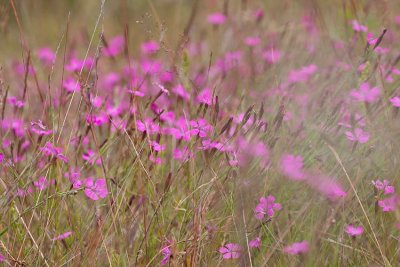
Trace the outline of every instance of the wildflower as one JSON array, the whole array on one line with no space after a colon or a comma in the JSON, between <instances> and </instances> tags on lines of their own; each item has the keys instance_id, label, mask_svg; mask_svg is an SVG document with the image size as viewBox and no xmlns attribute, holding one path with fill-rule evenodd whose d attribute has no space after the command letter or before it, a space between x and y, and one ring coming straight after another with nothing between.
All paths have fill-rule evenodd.
<instances>
[{"instance_id":1,"label":"wildflower","mask_svg":"<svg viewBox=\"0 0 400 267\"><path fill-rule=\"evenodd\" d=\"M289 178L295 180L301 180L305 179L305 174L303 170L303 158L300 156L296 156L287 154L282 157L280 164L280 168L283 174Z\"/></svg>"},{"instance_id":2,"label":"wildflower","mask_svg":"<svg viewBox=\"0 0 400 267\"><path fill-rule=\"evenodd\" d=\"M141 49L144 54L153 54L157 52L160 48L159 44L155 41L150 41L146 42L141 45Z\"/></svg>"},{"instance_id":3,"label":"wildflower","mask_svg":"<svg viewBox=\"0 0 400 267\"><path fill-rule=\"evenodd\" d=\"M52 132L52 130L45 130L47 129L46 126L44 126L41 120L36 121L38 122L31 122L31 131L39 135L39 136L43 136L50 135Z\"/></svg>"},{"instance_id":4,"label":"wildflower","mask_svg":"<svg viewBox=\"0 0 400 267\"><path fill-rule=\"evenodd\" d=\"M347 195L343 188L342 187L338 182L336 182L334 178L322 175L316 174L318 175L314 175L308 174L310 175L308 179L306 181L313 189L321 193L327 197L329 199L333 201L337 200Z\"/></svg>"},{"instance_id":5,"label":"wildflower","mask_svg":"<svg viewBox=\"0 0 400 267\"><path fill-rule=\"evenodd\" d=\"M84 192L87 197L95 201L101 198L105 198L109 193L107 187L106 180L104 179L100 179L94 180L90 177L85 180L85 188Z\"/></svg>"},{"instance_id":6,"label":"wildflower","mask_svg":"<svg viewBox=\"0 0 400 267\"><path fill-rule=\"evenodd\" d=\"M96 163L97 165L101 165L101 159L99 155L93 151L94 150L89 149L82 155L82 159L86 161L90 164L92 164L92 165Z\"/></svg>"},{"instance_id":7,"label":"wildflower","mask_svg":"<svg viewBox=\"0 0 400 267\"><path fill-rule=\"evenodd\" d=\"M311 77L311 76L317 72L318 68L316 65L312 64L311 65L305 66L301 68L296 70L292 70L289 74L288 81L291 83L304 83L308 81Z\"/></svg>"},{"instance_id":8,"label":"wildflower","mask_svg":"<svg viewBox=\"0 0 400 267\"><path fill-rule=\"evenodd\" d=\"M73 78L68 78L63 82L63 86L64 88L68 93L79 92L81 89L80 83L75 81Z\"/></svg>"},{"instance_id":9,"label":"wildflower","mask_svg":"<svg viewBox=\"0 0 400 267\"><path fill-rule=\"evenodd\" d=\"M56 58L56 56L54 52L49 48L47 47L43 47L37 51L37 55L39 59L42 63L44 65L50 65L54 63Z\"/></svg>"},{"instance_id":10,"label":"wildflower","mask_svg":"<svg viewBox=\"0 0 400 267\"><path fill-rule=\"evenodd\" d=\"M168 245L164 246L161 250L161 252L163 255L163 257L161 261L161 266L165 266L168 262L172 256L172 252L170 248L171 244L171 243L168 239Z\"/></svg>"},{"instance_id":11,"label":"wildflower","mask_svg":"<svg viewBox=\"0 0 400 267\"><path fill-rule=\"evenodd\" d=\"M239 244L231 243L229 243L219 248L219 252L222 254L224 259L236 259L240 257L242 248L241 247Z\"/></svg>"},{"instance_id":12,"label":"wildflower","mask_svg":"<svg viewBox=\"0 0 400 267\"><path fill-rule=\"evenodd\" d=\"M172 91L175 94L185 100L189 100L190 98L190 94L186 92L185 88L180 84L179 84L173 88Z\"/></svg>"},{"instance_id":13,"label":"wildflower","mask_svg":"<svg viewBox=\"0 0 400 267\"><path fill-rule=\"evenodd\" d=\"M398 107L396 108L400 107L400 97L397 96L392 98L391 97L390 101L394 107Z\"/></svg>"},{"instance_id":14,"label":"wildflower","mask_svg":"<svg viewBox=\"0 0 400 267\"><path fill-rule=\"evenodd\" d=\"M349 140L352 142L358 142L362 144L367 142L368 141L370 136L369 133L364 131L360 128L357 128L353 131L355 132L347 131L346 130L345 134L348 140Z\"/></svg>"},{"instance_id":15,"label":"wildflower","mask_svg":"<svg viewBox=\"0 0 400 267\"><path fill-rule=\"evenodd\" d=\"M369 83L362 83L357 91L355 88L350 91L350 96L355 100L359 102L373 103L377 101L381 93L380 89L377 87L370 88L370 87Z\"/></svg>"},{"instance_id":16,"label":"wildflower","mask_svg":"<svg viewBox=\"0 0 400 267\"><path fill-rule=\"evenodd\" d=\"M353 237L359 236L364 232L364 228L361 226L357 226L357 227L351 224L350 224L346 226L345 231L348 234Z\"/></svg>"},{"instance_id":17,"label":"wildflower","mask_svg":"<svg viewBox=\"0 0 400 267\"><path fill-rule=\"evenodd\" d=\"M118 55L122 52L124 48L125 40L123 36L116 36L109 42L107 47L103 50L104 55L110 57L114 57Z\"/></svg>"},{"instance_id":18,"label":"wildflower","mask_svg":"<svg viewBox=\"0 0 400 267\"><path fill-rule=\"evenodd\" d=\"M394 186L392 186L390 185L388 180L384 180L383 182L379 180L375 180L377 181L372 181L372 183L375 187L377 189L381 191L384 191L384 194L388 195L389 194L393 194L395 190L394 191Z\"/></svg>"},{"instance_id":19,"label":"wildflower","mask_svg":"<svg viewBox=\"0 0 400 267\"><path fill-rule=\"evenodd\" d=\"M245 44L251 47L253 47L257 46L261 43L261 39L258 37L253 37L249 36L244 39Z\"/></svg>"},{"instance_id":20,"label":"wildflower","mask_svg":"<svg viewBox=\"0 0 400 267\"><path fill-rule=\"evenodd\" d=\"M282 54L280 50L275 49L271 48L272 49L267 50L262 53L262 58L268 62L269 64L273 64L279 62L282 56Z\"/></svg>"},{"instance_id":21,"label":"wildflower","mask_svg":"<svg viewBox=\"0 0 400 267\"><path fill-rule=\"evenodd\" d=\"M41 191L46 189L46 188L51 184L49 183L54 184L55 181L53 179L50 183L46 178L47 177L41 176L38 180L33 182L34 186L39 190Z\"/></svg>"},{"instance_id":22,"label":"wildflower","mask_svg":"<svg viewBox=\"0 0 400 267\"><path fill-rule=\"evenodd\" d=\"M220 25L224 24L226 20L226 16L224 14L217 12L218 13L213 13L209 15L208 14L207 20L210 24L215 25Z\"/></svg>"},{"instance_id":23,"label":"wildflower","mask_svg":"<svg viewBox=\"0 0 400 267\"><path fill-rule=\"evenodd\" d=\"M153 150L159 152L164 151L166 147L166 145L162 145L155 141L151 141L150 144L151 145Z\"/></svg>"},{"instance_id":24,"label":"wildflower","mask_svg":"<svg viewBox=\"0 0 400 267\"><path fill-rule=\"evenodd\" d=\"M365 25L361 25L357 20L352 20L351 22L353 30L356 32L367 32L368 30L368 29Z\"/></svg>"},{"instance_id":25,"label":"wildflower","mask_svg":"<svg viewBox=\"0 0 400 267\"><path fill-rule=\"evenodd\" d=\"M0 163L2 163L4 159L4 154L2 153L0 153Z\"/></svg>"},{"instance_id":26,"label":"wildflower","mask_svg":"<svg viewBox=\"0 0 400 267\"><path fill-rule=\"evenodd\" d=\"M146 132L149 134L153 134L158 133L160 129L158 125L153 122L152 119L148 118L143 121L137 120L136 122L137 130L141 132Z\"/></svg>"},{"instance_id":27,"label":"wildflower","mask_svg":"<svg viewBox=\"0 0 400 267\"><path fill-rule=\"evenodd\" d=\"M254 239L249 241L249 247L252 248L259 248L261 244L261 240L260 237L258 237Z\"/></svg>"},{"instance_id":28,"label":"wildflower","mask_svg":"<svg viewBox=\"0 0 400 267\"><path fill-rule=\"evenodd\" d=\"M53 241L66 239L68 237L72 234L72 231L67 231L69 232L66 232L57 236L51 240L53 240Z\"/></svg>"},{"instance_id":29,"label":"wildflower","mask_svg":"<svg viewBox=\"0 0 400 267\"><path fill-rule=\"evenodd\" d=\"M262 220L266 214L269 217L273 217L275 213L275 211L279 211L282 207L280 203L276 203L275 201L275 197L274 196L270 196L266 197L260 197L259 202L254 211L255 213L255 217L260 220Z\"/></svg>"},{"instance_id":30,"label":"wildflower","mask_svg":"<svg viewBox=\"0 0 400 267\"><path fill-rule=\"evenodd\" d=\"M309 250L309 246L308 241L305 240L301 242L296 242L284 247L283 251L288 254L294 255L299 254L307 253Z\"/></svg>"},{"instance_id":31,"label":"wildflower","mask_svg":"<svg viewBox=\"0 0 400 267\"><path fill-rule=\"evenodd\" d=\"M0 262L4 262L6 259L4 255L0 254Z\"/></svg>"},{"instance_id":32,"label":"wildflower","mask_svg":"<svg viewBox=\"0 0 400 267\"><path fill-rule=\"evenodd\" d=\"M49 142L46 142L45 146L41 148L41 151L47 156L53 156L65 162L66 163L68 163L68 159L62 153L62 149L57 147L53 146L53 144Z\"/></svg>"},{"instance_id":33,"label":"wildflower","mask_svg":"<svg viewBox=\"0 0 400 267\"><path fill-rule=\"evenodd\" d=\"M381 207L383 212L387 212L396 210L397 207L400 203L400 196L396 195L392 195L392 196L385 199L379 200L378 203L379 207Z\"/></svg>"},{"instance_id":34,"label":"wildflower","mask_svg":"<svg viewBox=\"0 0 400 267\"><path fill-rule=\"evenodd\" d=\"M213 101L212 96L212 92L209 88L205 88L199 93L196 99L198 103L203 104L205 104L209 106L211 105Z\"/></svg>"}]
</instances>

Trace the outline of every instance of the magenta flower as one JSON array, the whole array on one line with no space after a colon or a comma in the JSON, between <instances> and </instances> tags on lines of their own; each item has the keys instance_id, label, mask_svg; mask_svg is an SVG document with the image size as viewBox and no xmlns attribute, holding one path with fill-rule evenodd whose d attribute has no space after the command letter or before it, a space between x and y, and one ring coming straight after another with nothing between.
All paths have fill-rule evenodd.
<instances>
[{"instance_id":1,"label":"magenta flower","mask_svg":"<svg viewBox=\"0 0 400 267\"><path fill-rule=\"evenodd\" d=\"M153 120L149 118L144 120L143 122L139 120L138 119L136 123L137 129L138 131L142 132L146 132L149 134L154 134L159 132L160 131L160 127L155 123L152 121Z\"/></svg>"},{"instance_id":2,"label":"magenta flower","mask_svg":"<svg viewBox=\"0 0 400 267\"><path fill-rule=\"evenodd\" d=\"M241 247L239 244L231 243L229 243L218 249L219 253L221 253L224 259L236 259L240 257L242 248Z\"/></svg>"},{"instance_id":3,"label":"magenta flower","mask_svg":"<svg viewBox=\"0 0 400 267\"><path fill-rule=\"evenodd\" d=\"M397 96L392 98L391 97L390 101L394 107L395 107L399 108L400 106L400 97Z\"/></svg>"},{"instance_id":4,"label":"magenta flower","mask_svg":"<svg viewBox=\"0 0 400 267\"><path fill-rule=\"evenodd\" d=\"M66 239L68 237L72 234L72 231L67 231L69 232L66 232L57 236L51 240L53 240L53 241Z\"/></svg>"},{"instance_id":5,"label":"magenta flower","mask_svg":"<svg viewBox=\"0 0 400 267\"><path fill-rule=\"evenodd\" d=\"M280 168L282 173L289 178L295 180L304 180L305 178L305 174L303 170L303 158L300 156L298 156L287 154L282 157L280 164Z\"/></svg>"},{"instance_id":6,"label":"magenta flower","mask_svg":"<svg viewBox=\"0 0 400 267\"><path fill-rule=\"evenodd\" d=\"M81 89L80 83L75 81L73 78L68 78L63 82L63 86L64 88L68 93L79 92Z\"/></svg>"},{"instance_id":7,"label":"magenta flower","mask_svg":"<svg viewBox=\"0 0 400 267\"><path fill-rule=\"evenodd\" d=\"M118 55L124 50L125 40L123 36L116 36L109 42L107 47L103 49L103 51L104 55L110 57L114 57Z\"/></svg>"},{"instance_id":8,"label":"magenta flower","mask_svg":"<svg viewBox=\"0 0 400 267\"><path fill-rule=\"evenodd\" d=\"M163 255L163 257L161 261L161 266L165 266L168 262L170 259L172 255L172 252L168 246L167 246L163 248L162 248L161 252Z\"/></svg>"},{"instance_id":9,"label":"magenta flower","mask_svg":"<svg viewBox=\"0 0 400 267\"><path fill-rule=\"evenodd\" d=\"M397 207L400 203L400 196L396 195L392 195L392 196L385 199L379 200L378 203L379 207L381 207L383 212L388 212L396 210Z\"/></svg>"},{"instance_id":10,"label":"magenta flower","mask_svg":"<svg viewBox=\"0 0 400 267\"><path fill-rule=\"evenodd\" d=\"M212 96L212 92L209 88L205 88L200 92L196 98L196 99L198 103L202 103L210 106L211 105L213 101Z\"/></svg>"},{"instance_id":11,"label":"magenta flower","mask_svg":"<svg viewBox=\"0 0 400 267\"><path fill-rule=\"evenodd\" d=\"M249 241L249 247L252 248L259 248L261 244L261 241L260 237L256 237L255 239Z\"/></svg>"},{"instance_id":12,"label":"magenta flower","mask_svg":"<svg viewBox=\"0 0 400 267\"><path fill-rule=\"evenodd\" d=\"M37 180L33 182L33 183L36 188L41 191L46 189L50 184L54 184L56 182L53 180L52 179L50 183L46 178L47 177L42 176Z\"/></svg>"},{"instance_id":13,"label":"magenta flower","mask_svg":"<svg viewBox=\"0 0 400 267\"><path fill-rule=\"evenodd\" d=\"M224 14L217 12L218 13L213 13L209 15L208 14L207 20L210 24L215 25L219 25L224 24L226 20L226 16Z\"/></svg>"},{"instance_id":14,"label":"magenta flower","mask_svg":"<svg viewBox=\"0 0 400 267\"><path fill-rule=\"evenodd\" d=\"M372 181L372 182L376 189L377 189L384 192L384 194L389 195L389 194L393 194L395 190L394 188L395 187L390 185L388 180L384 180L383 182L379 180L375 180L377 181Z\"/></svg>"},{"instance_id":15,"label":"magenta flower","mask_svg":"<svg viewBox=\"0 0 400 267\"><path fill-rule=\"evenodd\" d=\"M62 154L62 149L57 147L53 146L53 144L49 142L46 142L45 146L40 149L46 156L53 156L65 162L66 163L68 163L68 161L67 157Z\"/></svg>"},{"instance_id":16,"label":"magenta flower","mask_svg":"<svg viewBox=\"0 0 400 267\"><path fill-rule=\"evenodd\" d=\"M109 193L107 187L106 180L104 179L98 179L94 181L91 177L90 177L85 180L85 188L84 192L88 198L89 198L96 201L97 200L101 198L106 198Z\"/></svg>"},{"instance_id":17,"label":"magenta flower","mask_svg":"<svg viewBox=\"0 0 400 267\"><path fill-rule=\"evenodd\" d=\"M364 229L361 225L359 226L355 226L351 224L350 224L345 227L345 232L351 236L356 237L356 236L360 236L364 231Z\"/></svg>"},{"instance_id":18,"label":"magenta flower","mask_svg":"<svg viewBox=\"0 0 400 267\"><path fill-rule=\"evenodd\" d=\"M370 136L368 132L364 132L361 128L357 128L353 131L355 132L347 131L346 130L345 134L348 140L349 140L352 142L358 142L362 144L367 142L368 141Z\"/></svg>"},{"instance_id":19,"label":"magenta flower","mask_svg":"<svg viewBox=\"0 0 400 267\"><path fill-rule=\"evenodd\" d=\"M50 135L52 132L52 130L47 130L47 127L43 125L42 121L40 120L36 121L38 122L31 122L31 131L39 135L39 136L43 136Z\"/></svg>"},{"instance_id":20,"label":"magenta flower","mask_svg":"<svg viewBox=\"0 0 400 267\"><path fill-rule=\"evenodd\" d=\"M381 93L380 89L377 87L370 88L370 87L369 83L362 83L357 91L355 88L350 91L350 96L355 100L359 102L373 103L377 101Z\"/></svg>"},{"instance_id":21,"label":"magenta flower","mask_svg":"<svg viewBox=\"0 0 400 267\"><path fill-rule=\"evenodd\" d=\"M292 243L292 244L285 247L284 247L283 251L288 254L294 255L299 254L307 253L309 250L309 246L308 241L304 240L305 241Z\"/></svg>"},{"instance_id":22,"label":"magenta flower","mask_svg":"<svg viewBox=\"0 0 400 267\"><path fill-rule=\"evenodd\" d=\"M244 43L249 46L252 47L258 46L261 42L261 39L259 37L255 37L249 36L244 39Z\"/></svg>"},{"instance_id":23,"label":"magenta flower","mask_svg":"<svg viewBox=\"0 0 400 267\"><path fill-rule=\"evenodd\" d=\"M54 52L49 48L47 47L43 47L37 51L37 55L39 59L42 63L44 65L50 65L54 63L56 58L56 56Z\"/></svg>"},{"instance_id":24,"label":"magenta flower","mask_svg":"<svg viewBox=\"0 0 400 267\"><path fill-rule=\"evenodd\" d=\"M186 92L185 88L180 84L179 84L173 88L172 91L175 94L185 100L189 100L190 98L190 94Z\"/></svg>"},{"instance_id":25,"label":"magenta flower","mask_svg":"<svg viewBox=\"0 0 400 267\"><path fill-rule=\"evenodd\" d=\"M153 54L157 52L160 48L159 44L155 41L151 41L153 40L146 42L141 45L141 49L144 54Z\"/></svg>"},{"instance_id":26,"label":"magenta flower","mask_svg":"<svg viewBox=\"0 0 400 267\"><path fill-rule=\"evenodd\" d=\"M264 219L265 215L266 215L270 218L274 216L275 212L281 210L282 207L280 203L275 203L275 197L273 196L272 196L265 197L260 197L259 202L254 211L255 213L255 217L260 220Z\"/></svg>"},{"instance_id":27,"label":"magenta flower","mask_svg":"<svg viewBox=\"0 0 400 267\"><path fill-rule=\"evenodd\" d=\"M322 175L310 175L310 176L306 181L313 189L321 193L326 197L331 200L334 201L346 196L347 194L342 187L334 178Z\"/></svg>"},{"instance_id":28,"label":"magenta flower","mask_svg":"<svg viewBox=\"0 0 400 267\"><path fill-rule=\"evenodd\" d=\"M273 64L279 62L282 56L282 54L280 50L275 49L271 48L263 52L262 57L265 60L270 64Z\"/></svg>"},{"instance_id":29,"label":"magenta flower","mask_svg":"<svg viewBox=\"0 0 400 267\"><path fill-rule=\"evenodd\" d=\"M84 160L88 162L88 163L93 165L94 164L101 165L101 161L102 163L100 156L92 150L90 149L88 149L84 154L83 152L82 159Z\"/></svg>"},{"instance_id":30,"label":"magenta flower","mask_svg":"<svg viewBox=\"0 0 400 267\"><path fill-rule=\"evenodd\" d=\"M357 20L352 20L351 22L353 30L356 32L367 32L368 30L368 29L365 25L361 25Z\"/></svg>"},{"instance_id":31,"label":"magenta flower","mask_svg":"<svg viewBox=\"0 0 400 267\"><path fill-rule=\"evenodd\" d=\"M0 153L0 163L2 163L4 159L4 154L2 153Z\"/></svg>"}]
</instances>

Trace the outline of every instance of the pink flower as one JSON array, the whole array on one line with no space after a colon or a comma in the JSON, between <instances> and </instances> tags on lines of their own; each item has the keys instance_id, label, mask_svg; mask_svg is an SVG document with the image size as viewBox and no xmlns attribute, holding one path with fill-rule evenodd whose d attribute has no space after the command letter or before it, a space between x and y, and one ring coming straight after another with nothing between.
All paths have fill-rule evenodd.
<instances>
[{"instance_id":1,"label":"pink flower","mask_svg":"<svg viewBox=\"0 0 400 267\"><path fill-rule=\"evenodd\" d=\"M81 89L80 83L75 81L73 78L68 78L63 82L63 86L64 88L68 93L79 92Z\"/></svg>"},{"instance_id":2,"label":"pink flower","mask_svg":"<svg viewBox=\"0 0 400 267\"><path fill-rule=\"evenodd\" d=\"M377 101L381 93L380 89L377 87L370 88L370 87L369 83L362 83L359 88L359 90L354 89L350 91L350 96L354 99L359 102L373 103Z\"/></svg>"},{"instance_id":3,"label":"pink flower","mask_svg":"<svg viewBox=\"0 0 400 267\"><path fill-rule=\"evenodd\" d=\"M308 241L304 240L305 241L292 243L292 244L285 247L284 247L283 251L288 254L294 255L298 254L307 253L309 250L309 246Z\"/></svg>"},{"instance_id":4,"label":"pink flower","mask_svg":"<svg viewBox=\"0 0 400 267\"><path fill-rule=\"evenodd\" d=\"M266 215L270 218L274 216L275 212L281 210L282 207L280 203L275 203L275 197L273 196L269 196L267 197L262 197L259 199L259 203L256 207L254 211L255 213L255 217L260 220L262 220L265 216Z\"/></svg>"},{"instance_id":5,"label":"pink flower","mask_svg":"<svg viewBox=\"0 0 400 267\"><path fill-rule=\"evenodd\" d=\"M219 248L219 253L221 253L222 254L224 259L236 259L240 257L241 255L241 246L238 244L233 243L229 243Z\"/></svg>"},{"instance_id":6,"label":"pink flower","mask_svg":"<svg viewBox=\"0 0 400 267\"><path fill-rule=\"evenodd\" d=\"M4 255L0 254L0 262L4 262L6 259Z\"/></svg>"},{"instance_id":7,"label":"pink flower","mask_svg":"<svg viewBox=\"0 0 400 267\"><path fill-rule=\"evenodd\" d=\"M215 25L219 25L224 24L226 20L226 16L224 14L217 12L218 13L213 13L209 15L208 14L207 20L210 24Z\"/></svg>"},{"instance_id":8,"label":"pink flower","mask_svg":"<svg viewBox=\"0 0 400 267\"><path fill-rule=\"evenodd\" d=\"M346 226L345 231L345 232L351 236L356 237L354 236L359 236L364 232L364 228L361 226L359 226L357 227L351 224L350 224Z\"/></svg>"},{"instance_id":9,"label":"pink flower","mask_svg":"<svg viewBox=\"0 0 400 267\"><path fill-rule=\"evenodd\" d=\"M251 47L253 47L257 46L261 43L261 39L259 37L255 37L249 36L244 39L245 44Z\"/></svg>"},{"instance_id":10,"label":"pink flower","mask_svg":"<svg viewBox=\"0 0 400 267\"><path fill-rule=\"evenodd\" d=\"M72 234L72 231L67 231L69 232L66 232L57 236L51 240L53 240L53 241L66 239L68 237Z\"/></svg>"},{"instance_id":11,"label":"pink flower","mask_svg":"<svg viewBox=\"0 0 400 267\"><path fill-rule=\"evenodd\" d=\"M161 251L163 255L163 259L161 261L161 266L165 266L168 262L170 259L172 255L172 252L168 246L167 246L163 248L162 249Z\"/></svg>"},{"instance_id":12,"label":"pink flower","mask_svg":"<svg viewBox=\"0 0 400 267\"><path fill-rule=\"evenodd\" d=\"M254 239L249 241L249 247L252 248L259 248L261 244L261 240L260 237L258 237Z\"/></svg>"},{"instance_id":13,"label":"pink flower","mask_svg":"<svg viewBox=\"0 0 400 267\"><path fill-rule=\"evenodd\" d=\"M310 173L310 176L306 181L313 189L321 193L327 197L329 199L333 201L337 200L347 195L347 194L342 187L334 178L322 175L311 175Z\"/></svg>"},{"instance_id":14,"label":"pink flower","mask_svg":"<svg viewBox=\"0 0 400 267\"><path fill-rule=\"evenodd\" d=\"M186 92L185 88L180 84L177 85L177 86L172 89L172 92L178 96L185 100L189 100L190 98L190 94Z\"/></svg>"},{"instance_id":15,"label":"pink flower","mask_svg":"<svg viewBox=\"0 0 400 267\"><path fill-rule=\"evenodd\" d=\"M41 176L38 180L33 182L34 186L39 190L41 191L46 189L46 188L51 184L49 183L54 184L55 181L53 179L50 183L46 178L47 177Z\"/></svg>"},{"instance_id":16,"label":"pink flower","mask_svg":"<svg viewBox=\"0 0 400 267\"><path fill-rule=\"evenodd\" d=\"M375 180L377 181L372 181L372 182L376 189L381 190L379 191L384 191L384 194L393 194L395 190L394 191L394 186L392 186L390 185L388 180L384 180L383 182L379 180Z\"/></svg>"},{"instance_id":17,"label":"pink flower","mask_svg":"<svg viewBox=\"0 0 400 267\"><path fill-rule=\"evenodd\" d=\"M273 64L278 62L279 61L280 61L282 54L281 56L281 51L276 49L270 48L272 49L267 50L262 53L262 58L266 60L269 64Z\"/></svg>"},{"instance_id":18,"label":"pink flower","mask_svg":"<svg viewBox=\"0 0 400 267\"><path fill-rule=\"evenodd\" d=\"M68 163L68 159L62 153L62 149L57 147L53 146L53 144L49 142L46 142L45 146L40 149L46 156L53 156L65 162L66 163Z\"/></svg>"},{"instance_id":19,"label":"pink flower","mask_svg":"<svg viewBox=\"0 0 400 267\"><path fill-rule=\"evenodd\" d=\"M0 163L2 163L4 159L4 154L2 153L0 153Z\"/></svg>"},{"instance_id":20,"label":"pink flower","mask_svg":"<svg viewBox=\"0 0 400 267\"><path fill-rule=\"evenodd\" d=\"M37 55L41 62L45 65L50 65L54 63L56 58L56 56L54 52L49 48L47 47L43 47L37 51Z\"/></svg>"},{"instance_id":21,"label":"pink flower","mask_svg":"<svg viewBox=\"0 0 400 267\"><path fill-rule=\"evenodd\" d=\"M311 65L305 66L301 68L296 70L292 70L289 74L288 81L291 83L304 83L308 81L311 77L311 76L317 72L318 68L316 65L312 64Z\"/></svg>"},{"instance_id":22,"label":"pink flower","mask_svg":"<svg viewBox=\"0 0 400 267\"><path fill-rule=\"evenodd\" d=\"M82 155L82 159L86 161L90 164L92 164L92 165L96 163L97 165L101 165L101 159L99 155L93 151L94 150L89 149Z\"/></svg>"},{"instance_id":23,"label":"pink flower","mask_svg":"<svg viewBox=\"0 0 400 267\"><path fill-rule=\"evenodd\" d=\"M287 154L282 157L280 165L280 168L283 174L289 178L295 180L301 180L305 179L305 174L303 170L303 158L300 156L296 156Z\"/></svg>"},{"instance_id":24,"label":"pink flower","mask_svg":"<svg viewBox=\"0 0 400 267\"><path fill-rule=\"evenodd\" d=\"M391 197L384 199L378 201L378 205L381 207L383 212L387 212L396 210L397 207L400 203L400 196L396 195L392 195Z\"/></svg>"},{"instance_id":25,"label":"pink flower","mask_svg":"<svg viewBox=\"0 0 400 267\"><path fill-rule=\"evenodd\" d=\"M39 136L43 136L50 135L52 132L52 130L47 130L46 126L44 126L41 120L36 121L38 122L31 122L31 131L39 135Z\"/></svg>"},{"instance_id":26,"label":"pink flower","mask_svg":"<svg viewBox=\"0 0 400 267\"><path fill-rule=\"evenodd\" d=\"M202 103L210 106L212 103L212 92L209 88L205 88L205 89L201 91L198 95L196 99L198 103Z\"/></svg>"},{"instance_id":27,"label":"pink flower","mask_svg":"<svg viewBox=\"0 0 400 267\"><path fill-rule=\"evenodd\" d=\"M355 132L347 131L346 130L345 134L348 140L349 140L352 142L358 142L362 144L367 142L368 141L370 136L368 132L364 132L361 128L357 128L353 131Z\"/></svg>"},{"instance_id":28,"label":"pink flower","mask_svg":"<svg viewBox=\"0 0 400 267\"><path fill-rule=\"evenodd\" d=\"M137 130L141 132L146 132L149 134L154 134L159 132L160 130L159 125L153 122L152 119L148 118L143 121L143 122L139 120L136 121Z\"/></svg>"},{"instance_id":29,"label":"pink flower","mask_svg":"<svg viewBox=\"0 0 400 267\"><path fill-rule=\"evenodd\" d=\"M166 147L166 145L162 145L155 141L151 141L150 145L151 145L153 150L159 152L164 151Z\"/></svg>"},{"instance_id":30,"label":"pink flower","mask_svg":"<svg viewBox=\"0 0 400 267\"><path fill-rule=\"evenodd\" d=\"M150 41L146 42L141 45L141 49L144 54L153 54L157 52L160 48L159 44L155 41Z\"/></svg>"},{"instance_id":31,"label":"pink flower","mask_svg":"<svg viewBox=\"0 0 400 267\"><path fill-rule=\"evenodd\" d=\"M357 20L352 20L351 23L354 31L357 32L367 32L368 30L368 29L365 25L361 25Z\"/></svg>"},{"instance_id":32,"label":"pink flower","mask_svg":"<svg viewBox=\"0 0 400 267\"><path fill-rule=\"evenodd\" d=\"M110 57L114 57L118 55L124 50L125 40L123 36L116 36L109 42L107 47L103 49L103 51L104 55Z\"/></svg>"},{"instance_id":33,"label":"pink flower","mask_svg":"<svg viewBox=\"0 0 400 267\"><path fill-rule=\"evenodd\" d=\"M94 181L94 180L90 177L85 180L85 188L84 192L87 197L95 201L101 198L106 198L109 193L107 187L106 180L104 179L98 179Z\"/></svg>"},{"instance_id":34,"label":"pink flower","mask_svg":"<svg viewBox=\"0 0 400 267\"><path fill-rule=\"evenodd\" d=\"M392 98L391 97L390 101L394 107L400 107L400 97L397 96Z\"/></svg>"}]
</instances>

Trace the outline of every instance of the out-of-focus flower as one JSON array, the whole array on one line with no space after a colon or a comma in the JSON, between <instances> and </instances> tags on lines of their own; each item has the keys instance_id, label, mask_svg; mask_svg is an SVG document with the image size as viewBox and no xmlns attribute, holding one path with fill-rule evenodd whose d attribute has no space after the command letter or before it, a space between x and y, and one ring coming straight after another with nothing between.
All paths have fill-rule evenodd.
<instances>
[{"instance_id":1,"label":"out-of-focus flower","mask_svg":"<svg viewBox=\"0 0 400 267\"><path fill-rule=\"evenodd\" d=\"M308 241L305 240L301 242L296 242L284 247L283 251L288 254L294 255L299 254L307 253L309 250L309 246Z\"/></svg>"},{"instance_id":2,"label":"out-of-focus flower","mask_svg":"<svg viewBox=\"0 0 400 267\"><path fill-rule=\"evenodd\" d=\"M229 243L219 248L219 251L222 255L224 259L236 259L240 257L242 248L241 247L239 244L231 243Z\"/></svg>"},{"instance_id":3,"label":"out-of-focus flower","mask_svg":"<svg viewBox=\"0 0 400 267\"><path fill-rule=\"evenodd\" d=\"M369 133L364 131L360 128L357 128L353 131L355 132L347 131L346 130L345 134L347 138L347 139L353 142L358 142L362 144L367 142L368 141L370 136Z\"/></svg>"},{"instance_id":4,"label":"out-of-focus flower","mask_svg":"<svg viewBox=\"0 0 400 267\"><path fill-rule=\"evenodd\" d=\"M208 14L207 20L210 24L215 25L219 25L224 24L226 20L226 16L224 14L217 12L218 13L213 13L209 15Z\"/></svg>"},{"instance_id":5,"label":"out-of-focus flower","mask_svg":"<svg viewBox=\"0 0 400 267\"><path fill-rule=\"evenodd\" d=\"M364 231L364 229L361 225L359 226L355 226L351 224L350 224L345 227L345 232L351 236L356 237L356 236L360 236Z\"/></svg>"},{"instance_id":6,"label":"out-of-focus flower","mask_svg":"<svg viewBox=\"0 0 400 267\"><path fill-rule=\"evenodd\" d=\"M359 88L358 90L354 89L350 91L350 96L354 99L359 102L373 103L377 101L381 93L380 89L377 87L370 87L369 83L362 83Z\"/></svg>"}]
</instances>

